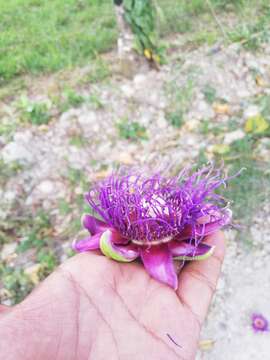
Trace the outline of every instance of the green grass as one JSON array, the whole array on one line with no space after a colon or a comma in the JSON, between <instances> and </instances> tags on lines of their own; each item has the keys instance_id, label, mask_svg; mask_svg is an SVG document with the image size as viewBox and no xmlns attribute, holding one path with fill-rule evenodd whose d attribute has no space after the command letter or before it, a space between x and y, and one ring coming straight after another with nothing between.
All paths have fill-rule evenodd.
<instances>
[{"instance_id":1,"label":"green grass","mask_svg":"<svg viewBox=\"0 0 270 360\"><path fill-rule=\"evenodd\" d=\"M83 147L87 144L88 144L88 142L86 138L82 135L78 134L79 135L75 135L71 137L69 141L70 145L74 146L78 148L82 148Z\"/></svg>"},{"instance_id":2,"label":"green grass","mask_svg":"<svg viewBox=\"0 0 270 360\"><path fill-rule=\"evenodd\" d=\"M167 97L169 101L169 105L166 110L166 119L173 127L179 128L183 125L185 120L184 115L188 110L193 96L194 86L195 85L194 74L191 72L185 84L180 87L175 80L169 81L165 84L164 90Z\"/></svg>"},{"instance_id":3,"label":"green grass","mask_svg":"<svg viewBox=\"0 0 270 360\"><path fill-rule=\"evenodd\" d=\"M255 51L259 49L263 43L269 42L270 36L270 4L268 0L262 0L252 4L254 6L247 6L243 8L242 13L242 17L235 27L228 32L229 37L232 42L240 42L246 49L250 50Z\"/></svg>"},{"instance_id":4,"label":"green grass","mask_svg":"<svg viewBox=\"0 0 270 360\"><path fill-rule=\"evenodd\" d=\"M21 120L32 124L33 125L39 125L48 124L50 120L51 116L49 111L49 107L47 103L45 102L32 102L26 97L21 97L21 98L18 104L18 108L21 112Z\"/></svg>"},{"instance_id":5,"label":"green grass","mask_svg":"<svg viewBox=\"0 0 270 360\"><path fill-rule=\"evenodd\" d=\"M14 267L6 266L0 264L0 273L1 281L7 293L12 305L18 303L23 300L26 296L33 288L33 284L30 280L28 276L26 275L22 269L14 269Z\"/></svg>"},{"instance_id":6,"label":"green grass","mask_svg":"<svg viewBox=\"0 0 270 360\"><path fill-rule=\"evenodd\" d=\"M49 245L50 239L48 235L51 229L51 222L49 216L44 212L40 210L33 218L31 223L29 218L29 223L25 223L25 227L20 230L23 237L21 242L17 247L17 252L24 252L32 248L40 249Z\"/></svg>"},{"instance_id":7,"label":"green grass","mask_svg":"<svg viewBox=\"0 0 270 360\"><path fill-rule=\"evenodd\" d=\"M56 267L59 263L59 261L53 251L49 249L41 249L38 253L37 255L37 259L40 264L41 264L41 268L38 275L39 275L40 280L42 280L50 274Z\"/></svg>"},{"instance_id":8,"label":"green grass","mask_svg":"<svg viewBox=\"0 0 270 360\"><path fill-rule=\"evenodd\" d=\"M12 0L8 1L0 0L0 81L4 82L19 74L30 73L50 72L88 61L97 54L111 48L115 43L117 35L112 1L91 0L56 0L52 1L40 0Z\"/></svg>"},{"instance_id":9,"label":"green grass","mask_svg":"<svg viewBox=\"0 0 270 360\"><path fill-rule=\"evenodd\" d=\"M149 137L147 137L146 128L135 121L130 121L126 118L122 118L117 124L118 131L121 138L135 141L141 139L141 140L145 140Z\"/></svg>"},{"instance_id":10,"label":"green grass","mask_svg":"<svg viewBox=\"0 0 270 360\"><path fill-rule=\"evenodd\" d=\"M234 212L234 219L240 224L244 226L244 230L248 228L251 224L251 221L256 213L261 207L263 203L269 199L270 191L270 176L266 162L259 161L255 158L254 149L258 140L258 138L248 135L244 138L236 141L231 145L230 153L224 157L226 167L227 167L230 174L235 174L242 168L244 169L240 175L234 179L230 181L228 188L224 191L224 195L229 199L232 200L232 208Z\"/></svg>"},{"instance_id":11,"label":"green grass","mask_svg":"<svg viewBox=\"0 0 270 360\"><path fill-rule=\"evenodd\" d=\"M75 90L71 89L66 89L64 92L64 98L62 102L60 103L59 108L60 112L64 112L71 108L75 108L79 107L84 103L86 99L81 95L76 92Z\"/></svg>"},{"instance_id":12,"label":"green grass","mask_svg":"<svg viewBox=\"0 0 270 360\"><path fill-rule=\"evenodd\" d=\"M182 110L178 110L180 111L170 111L166 113L166 120L173 126L177 128L181 128L181 127L184 123L184 116Z\"/></svg>"},{"instance_id":13,"label":"green grass","mask_svg":"<svg viewBox=\"0 0 270 360\"><path fill-rule=\"evenodd\" d=\"M216 89L212 87L213 86L207 84L203 89L203 93L204 97L208 104L213 104L213 103L216 99Z\"/></svg>"},{"instance_id":14,"label":"green grass","mask_svg":"<svg viewBox=\"0 0 270 360\"><path fill-rule=\"evenodd\" d=\"M93 83L99 82L105 80L111 76L112 74L111 69L108 63L107 63L103 60L99 58L97 58L95 62L91 63L91 69L81 81L82 84Z\"/></svg>"},{"instance_id":15,"label":"green grass","mask_svg":"<svg viewBox=\"0 0 270 360\"><path fill-rule=\"evenodd\" d=\"M15 176L19 175L19 174L23 169L23 168L22 164L18 163L17 161L13 161L8 163L5 163L1 157L0 159L0 186L4 188L4 187L8 181L10 179Z\"/></svg>"},{"instance_id":16,"label":"green grass","mask_svg":"<svg viewBox=\"0 0 270 360\"><path fill-rule=\"evenodd\" d=\"M0 0L0 85L19 75L27 73L34 74L47 73L91 62L97 55L116 46L117 31L113 4L113 0L56 0L52 1L40 0ZM180 0L157 0L160 10L159 22L160 34L164 36L173 32L190 32L194 37L193 42L213 44L221 34L217 25L205 0L194 0L187 2ZM247 1L239 0L211 0L212 5L218 16L223 20L223 12L233 11L238 16L237 26L227 31L231 41L244 41L247 46L254 47L269 38L267 30L270 16L270 6L268 0L251 0ZM89 80L108 76L108 70L101 65L97 70L97 74L89 74ZM198 20L206 15L204 29L198 29ZM261 32L260 36L253 37L253 33ZM210 29L213 24L216 30ZM226 31L226 24L223 25Z\"/></svg>"},{"instance_id":17,"label":"green grass","mask_svg":"<svg viewBox=\"0 0 270 360\"><path fill-rule=\"evenodd\" d=\"M256 215L266 201L268 201L270 194L270 176L269 171L267 172L268 165L265 163L257 161L251 156L254 144L252 140L248 138L235 143L233 150L237 157L240 153L241 157L229 161L230 172L234 173L244 166L245 169L240 176L231 181L230 185L225 193L228 198L232 200L231 208L233 209L234 215L235 223L240 225L238 236L241 241L245 244L253 245L253 239L249 230L256 218Z\"/></svg>"}]
</instances>

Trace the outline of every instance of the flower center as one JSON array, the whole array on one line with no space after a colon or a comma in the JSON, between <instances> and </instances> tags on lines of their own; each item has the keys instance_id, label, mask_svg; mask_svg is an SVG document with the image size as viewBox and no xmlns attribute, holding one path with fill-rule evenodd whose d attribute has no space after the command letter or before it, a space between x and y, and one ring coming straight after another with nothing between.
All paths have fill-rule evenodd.
<instances>
[{"instance_id":1,"label":"flower center","mask_svg":"<svg viewBox=\"0 0 270 360\"><path fill-rule=\"evenodd\" d=\"M146 210L147 216L154 218L162 214L165 215L169 215L169 209L167 205L166 206L166 201L160 196L154 194L151 198L147 200L148 199L143 198L142 201L142 207Z\"/></svg>"},{"instance_id":2,"label":"flower center","mask_svg":"<svg viewBox=\"0 0 270 360\"><path fill-rule=\"evenodd\" d=\"M265 325L264 321L261 319L255 319L254 321L254 325L258 328L263 329Z\"/></svg>"},{"instance_id":3,"label":"flower center","mask_svg":"<svg viewBox=\"0 0 270 360\"><path fill-rule=\"evenodd\" d=\"M163 243L167 243L171 241L174 237L175 236L169 236L159 239L149 241L145 240L142 240L132 239L131 242L137 245L145 245L143 246L152 245L159 245Z\"/></svg>"}]
</instances>

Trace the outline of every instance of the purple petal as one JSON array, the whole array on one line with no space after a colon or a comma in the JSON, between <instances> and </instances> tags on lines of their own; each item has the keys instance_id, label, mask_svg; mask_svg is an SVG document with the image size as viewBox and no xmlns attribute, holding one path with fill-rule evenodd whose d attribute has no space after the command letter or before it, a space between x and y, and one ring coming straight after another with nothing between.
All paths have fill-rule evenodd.
<instances>
[{"instance_id":1,"label":"purple petal","mask_svg":"<svg viewBox=\"0 0 270 360\"><path fill-rule=\"evenodd\" d=\"M72 246L73 250L78 252L82 252L86 251L99 249L99 244L102 233L98 233L92 236L89 236L83 239L73 243Z\"/></svg>"},{"instance_id":2,"label":"purple petal","mask_svg":"<svg viewBox=\"0 0 270 360\"><path fill-rule=\"evenodd\" d=\"M229 209L228 209L223 213L223 217L219 220L202 225L196 229L196 235L199 236L203 235L205 236L210 234L229 224L231 222L232 216L232 211Z\"/></svg>"},{"instance_id":3,"label":"purple petal","mask_svg":"<svg viewBox=\"0 0 270 360\"><path fill-rule=\"evenodd\" d=\"M213 252L215 247L214 246L210 246L204 243L201 243L196 246L196 245L191 243L187 241L173 241L168 245L174 259L183 260L203 260L211 256Z\"/></svg>"},{"instance_id":4,"label":"purple petal","mask_svg":"<svg viewBox=\"0 0 270 360\"><path fill-rule=\"evenodd\" d=\"M215 221L201 225L196 226L195 231L195 236L198 237L202 236L206 236L218 230L227 225L231 222L232 214L231 210L227 209L223 216L220 220ZM185 240L189 239L194 236L193 230L191 225L187 225L180 234L181 235L177 236L177 240L182 241L180 240Z\"/></svg>"},{"instance_id":5,"label":"purple petal","mask_svg":"<svg viewBox=\"0 0 270 360\"><path fill-rule=\"evenodd\" d=\"M162 244L160 245L152 246L149 248L145 248L141 249L140 253L142 261L148 273L154 278L159 281L168 285L176 290L178 286L178 280L176 272L174 267L172 255L169 249L167 244Z\"/></svg>"},{"instance_id":6,"label":"purple petal","mask_svg":"<svg viewBox=\"0 0 270 360\"><path fill-rule=\"evenodd\" d=\"M92 234L90 235L94 235L97 233L103 232L110 227L104 222L88 214L83 214L82 218L81 219L82 226L86 229Z\"/></svg>"},{"instance_id":7,"label":"purple petal","mask_svg":"<svg viewBox=\"0 0 270 360\"><path fill-rule=\"evenodd\" d=\"M133 244L123 245L117 245L115 242L115 238L119 237L118 233L114 231L108 230L106 230L102 235L100 239L100 248L102 252L104 255L117 261L124 262L129 262L135 260L139 255L139 253L137 249Z\"/></svg>"}]
</instances>

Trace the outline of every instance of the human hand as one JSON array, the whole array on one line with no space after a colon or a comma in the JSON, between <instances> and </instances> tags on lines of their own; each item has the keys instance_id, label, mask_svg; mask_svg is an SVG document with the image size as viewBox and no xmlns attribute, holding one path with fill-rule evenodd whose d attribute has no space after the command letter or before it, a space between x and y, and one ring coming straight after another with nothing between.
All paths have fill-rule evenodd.
<instances>
[{"instance_id":1,"label":"human hand","mask_svg":"<svg viewBox=\"0 0 270 360\"><path fill-rule=\"evenodd\" d=\"M179 276L179 289L175 291L151 278L139 263L119 263L93 252L79 254L65 262L20 304L14 307L0 311L0 353L5 354L4 359L29 360L37 359L46 360L100 360L105 359L138 360L151 359L156 360L181 359L190 360L195 358L201 326L205 318L219 275L225 249L223 233L218 232L208 237L205 242L216 246L214 253L208 260L190 262L184 267Z\"/></svg>"}]
</instances>

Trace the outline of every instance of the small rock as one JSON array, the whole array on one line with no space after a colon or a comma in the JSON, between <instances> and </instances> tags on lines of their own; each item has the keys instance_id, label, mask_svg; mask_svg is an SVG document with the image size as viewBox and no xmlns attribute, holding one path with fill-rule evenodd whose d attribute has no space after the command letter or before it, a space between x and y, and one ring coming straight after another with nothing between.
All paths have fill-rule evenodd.
<instances>
[{"instance_id":1,"label":"small rock","mask_svg":"<svg viewBox=\"0 0 270 360\"><path fill-rule=\"evenodd\" d=\"M200 101L199 101L196 107L196 111L193 111L192 113L192 117L194 117L198 119L209 119L213 118L215 114L211 106L208 104L203 100L202 100Z\"/></svg>"},{"instance_id":2,"label":"small rock","mask_svg":"<svg viewBox=\"0 0 270 360\"><path fill-rule=\"evenodd\" d=\"M94 125L96 123L97 119L96 113L92 111L88 111L86 112L81 114L78 118L78 122L83 129L84 130L89 130L89 126L92 125Z\"/></svg>"},{"instance_id":3,"label":"small rock","mask_svg":"<svg viewBox=\"0 0 270 360\"><path fill-rule=\"evenodd\" d=\"M146 78L147 77L143 74L137 74L134 78L133 80L135 85L139 85L140 86L145 82Z\"/></svg>"},{"instance_id":4,"label":"small rock","mask_svg":"<svg viewBox=\"0 0 270 360\"><path fill-rule=\"evenodd\" d=\"M14 142L20 142L26 144L30 142L28 141L31 141L33 137L33 136L30 130L25 130L27 131L19 132L15 133L13 139L14 137Z\"/></svg>"},{"instance_id":5,"label":"small rock","mask_svg":"<svg viewBox=\"0 0 270 360\"><path fill-rule=\"evenodd\" d=\"M234 141L239 140L245 137L245 134L243 130L239 129L232 132L228 132L230 133L225 134L224 139L224 144L229 145L234 142Z\"/></svg>"},{"instance_id":6,"label":"small rock","mask_svg":"<svg viewBox=\"0 0 270 360\"><path fill-rule=\"evenodd\" d=\"M1 252L1 259L4 261L8 260L15 252L17 245L17 243L15 242L12 243L4 244Z\"/></svg>"},{"instance_id":7,"label":"small rock","mask_svg":"<svg viewBox=\"0 0 270 360\"><path fill-rule=\"evenodd\" d=\"M84 193L83 189L79 186L77 186L74 190L74 191L76 195L80 195Z\"/></svg>"},{"instance_id":8,"label":"small rock","mask_svg":"<svg viewBox=\"0 0 270 360\"><path fill-rule=\"evenodd\" d=\"M51 194L55 191L55 187L53 182L49 180L45 180L41 182L38 186L38 191L39 191L45 194Z\"/></svg>"},{"instance_id":9,"label":"small rock","mask_svg":"<svg viewBox=\"0 0 270 360\"><path fill-rule=\"evenodd\" d=\"M241 99L246 99L250 97L250 91L247 89L239 89L237 92L237 97L239 97Z\"/></svg>"},{"instance_id":10,"label":"small rock","mask_svg":"<svg viewBox=\"0 0 270 360\"><path fill-rule=\"evenodd\" d=\"M8 144L3 148L2 152L2 156L5 163L14 162L12 161L17 161L21 163L31 163L35 160L34 159L33 153L26 148L25 145L13 141Z\"/></svg>"},{"instance_id":11,"label":"small rock","mask_svg":"<svg viewBox=\"0 0 270 360\"><path fill-rule=\"evenodd\" d=\"M260 114L260 110L258 106L254 105L249 105L251 106L248 106L246 110L244 111L244 115L243 113L245 119L256 116Z\"/></svg>"},{"instance_id":12,"label":"small rock","mask_svg":"<svg viewBox=\"0 0 270 360\"><path fill-rule=\"evenodd\" d=\"M198 105L197 107L199 112L202 112L207 110L209 106L208 105L204 100L201 100L198 104Z\"/></svg>"},{"instance_id":13,"label":"small rock","mask_svg":"<svg viewBox=\"0 0 270 360\"><path fill-rule=\"evenodd\" d=\"M164 116L164 115L160 116L159 116L157 120L157 127L161 129L166 129L168 125L168 124Z\"/></svg>"},{"instance_id":14,"label":"small rock","mask_svg":"<svg viewBox=\"0 0 270 360\"><path fill-rule=\"evenodd\" d=\"M123 152L118 155L118 162L125 165L131 165L135 163L135 162L132 156L131 155L131 154Z\"/></svg>"},{"instance_id":15,"label":"small rock","mask_svg":"<svg viewBox=\"0 0 270 360\"><path fill-rule=\"evenodd\" d=\"M9 190L9 191L4 192L3 196L4 200L8 202L9 203L13 202L16 198L17 194L16 191Z\"/></svg>"},{"instance_id":16,"label":"small rock","mask_svg":"<svg viewBox=\"0 0 270 360\"><path fill-rule=\"evenodd\" d=\"M25 204L31 206L36 205L42 202L43 207L44 209L49 207L51 202L55 202L56 200L57 199L65 197L66 193L66 189L62 182L58 181L44 180L39 184L38 184L27 198L25 202Z\"/></svg>"},{"instance_id":17,"label":"small rock","mask_svg":"<svg viewBox=\"0 0 270 360\"><path fill-rule=\"evenodd\" d=\"M134 88L127 84L125 84L121 86L121 89L124 94L127 98L130 98L134 96Z\"/></svg>"}]
</instances>

